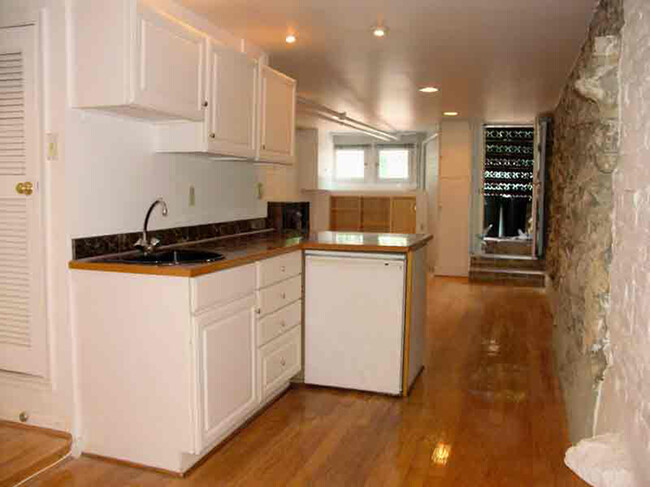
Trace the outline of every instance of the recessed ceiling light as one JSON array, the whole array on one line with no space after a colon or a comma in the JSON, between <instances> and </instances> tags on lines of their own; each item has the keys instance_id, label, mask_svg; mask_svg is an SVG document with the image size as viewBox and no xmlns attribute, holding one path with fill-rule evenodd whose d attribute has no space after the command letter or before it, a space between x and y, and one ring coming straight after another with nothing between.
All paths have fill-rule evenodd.
<instances>
[{"instance_id":1,"label":"recessed ceiling light","mask_svg":"<svg viewBox=\"0 0 650 487\"><path fill-rule=\"evenodd\" d=\"M443 112L444 116L455 117L453 116L458 116L459 114L458 112L450 111L446 112Z\"/></svg>"},{"instance_id":2,"label":"recessed ceiling light","mask_svg":"<svg viewBox=\"0 0 650 487\"><path fill-rule=\"evenodd\" d=\"M387 27L380 25L378 25L372 28L373 34L374 36L379 37L383 37L387 35L388 31Z\"/></svg>"},{"instance_id":3,"label":"recessed ceiling light","mask_svg":"<svg viewBox=\"0 0 650 487\"><path fill-rule=\"evenodd\" d=\"M294 34L288 34L285 39L286 43L291 44L295 43L297 39L296 35Z\"/></svg>"},{"instance_id":4,"label":"recessed ceiling light","mask_svg":"<svg viewBox=\"0 0 650 487\"><path fill-rule=\"evenodd\" d=\"M424 87L418 90L421 92L426 93L434 93L439 91L439 89L434 87L428 86L429 87Z\"/></svg>"}]
</instances>

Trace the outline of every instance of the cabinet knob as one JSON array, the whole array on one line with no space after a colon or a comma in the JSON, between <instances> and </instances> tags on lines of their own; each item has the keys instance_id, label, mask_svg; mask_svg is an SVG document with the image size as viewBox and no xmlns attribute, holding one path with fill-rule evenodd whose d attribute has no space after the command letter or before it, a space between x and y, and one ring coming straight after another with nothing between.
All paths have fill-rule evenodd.
<instances>
[{"instance_id":1,"label":"cabinet knob","mask_svg":"<svg viewBox=\"0 0 650 487\"><path fill-rule=\"evenodd\" d=\"M18 183L15 187L16 193L28 196L32 194L33 190L33 186L31 182L20 182L22 183Z\"/></svg>"},{"instance_id":2,"label":"cabinet knob","mask_svg":"<svg viewBox=\"0 0 650 487\"><path fill-rule=\"evenodd\" d=\"M214 133L210 133L210 138L214 139L215 137L216 139L216 134Z\"/></svg>"},{"instance_id":3,"label":"cabinet knob","mask_svg":"<svg viewBox=\"0 0 650 487\"><path fill-rule=\"evenodd\" d=\"M281 361L281 365L284 367L286 364L286 362L284 358L282 358Z\"/></svg>"},{"instance_id":4,"label":"cabinet knob","mask_svg":"<svg viewBox=\"0 0 650 487\"><path fill-rule=\"evenodd\" d=\"M286 327L286 322L284 321L281 322L281 326L282 328Z\"/></svg>"},{"instance_id":5,"label":"cabinet knob","mask_svg":"<svg viewBox=\"0 0 650 487\"><path fill-rule=\"evenodd\" d=\"M286 299L286 293L283 292L281 295L282 300L283 299Z\"/></svg>"},{"instance_id":6,"label":"cabinet knob","mask_svg":"<svg viewBox=\"0 0 650 487\"><path fill-rule=\"evenodd\" d=\"M209 104L208 101L204 101L202 105L204 107L208 107Z\"/></svg>"},{"instance_id":7,"label":"cabinet knob","mask_svg":"<svg viewBox=\"0 0 650 487\"><path fill-rule=\"evenodd\" d=\"M261 314L261 308L256 308L255 312L257 313L255 314L259 314L257 315Z\"/></svg>"},{"instance_id":8,"label":"cabinet knob","mask_svg":"<svg viewBox=\"0 0 650 487\"><path fill-rule=\"evenodd\" d=\"M286 271L286 267L285 266L281 266L281 272L285 272Z\"/></svg>"}]
</instances>

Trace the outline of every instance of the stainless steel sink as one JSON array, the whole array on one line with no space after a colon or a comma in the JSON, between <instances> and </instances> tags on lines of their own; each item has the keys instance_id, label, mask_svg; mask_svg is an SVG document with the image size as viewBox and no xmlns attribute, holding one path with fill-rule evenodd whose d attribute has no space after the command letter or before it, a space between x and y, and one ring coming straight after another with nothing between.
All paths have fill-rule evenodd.
<instances>
[{"instance_id":1,"label":"stainless steel sink","mask_svg":"<svg viewBox=\"0 0 650 487\"><path fill-rule=\"evenodd\" d=\"M210 251L182 249L176 249L172 250L166 250L150 253L141 253L119 257L110 258L105 260L105 262L138 264L153 265L170 265L193 264L214 262L224 259L223 255L219 253Z\"/></svg>"}]
</instances>

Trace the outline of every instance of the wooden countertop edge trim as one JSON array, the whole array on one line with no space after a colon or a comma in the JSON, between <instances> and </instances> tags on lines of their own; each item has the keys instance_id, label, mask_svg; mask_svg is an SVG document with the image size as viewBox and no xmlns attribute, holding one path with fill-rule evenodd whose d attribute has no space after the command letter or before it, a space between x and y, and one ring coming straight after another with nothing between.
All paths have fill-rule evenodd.
<instances>
[{"instance_id":1,"label":"wooden countertop edge trim","mask_svg":"<svg viewBox=\"0 0 650 487\"><path fill-rule=\"evenodd\" d=\"M69 269L136 274L184 277L196 277L214 272L244 265L260 260L299 250L321 250L359 252L406 253L416 250L424 246L432 239L432 235L427 235L408 247L398 246L339 244L312 242L304 242L282 248L264 250L252 253L243 257L236 257L222 261L197 265L193 267L179 266L156 266L102 262L83 260L73 260L68 263Z\"/></svg>"}]
</instances>

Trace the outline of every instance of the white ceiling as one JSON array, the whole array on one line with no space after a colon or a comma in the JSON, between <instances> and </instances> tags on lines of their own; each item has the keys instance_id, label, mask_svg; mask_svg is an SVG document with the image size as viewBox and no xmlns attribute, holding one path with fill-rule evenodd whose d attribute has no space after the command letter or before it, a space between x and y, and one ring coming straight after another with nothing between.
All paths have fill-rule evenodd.
<instances>
[{"instance_id":1,"label":"white ceiling","mask_svg":"<svg viewBox=\"0 0 650 487\"><path fill-rule=\"evenodd\" d=\"M186 6L234 34L248 39L270 53L271 65L297 79L300 94L388 130L428 130L441 118L442 111L458 111L464 118L478 118L490 122L529 122L539 113L553 109L586 34L596 0L179 0ZM380 18L390 30L387 37L380 39L372 35L371 28ZM291 45L283 42L287 32L293 29L298 33L298 43ZM421 94L417 89L429 85L441 88L438 94Z\"/></svg>"}]
</instances>

